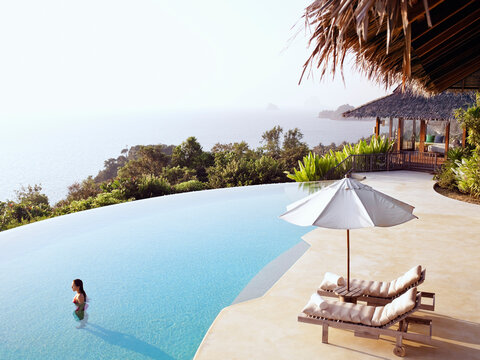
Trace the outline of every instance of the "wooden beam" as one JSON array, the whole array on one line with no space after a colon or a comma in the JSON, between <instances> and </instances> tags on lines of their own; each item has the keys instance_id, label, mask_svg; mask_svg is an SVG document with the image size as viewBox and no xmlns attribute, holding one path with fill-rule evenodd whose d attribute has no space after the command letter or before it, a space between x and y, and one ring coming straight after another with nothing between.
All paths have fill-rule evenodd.
<instances>
[{"instance_id":1,"label":"wooden beam","mask_svg":"<svg viewBox=\"0 0 480 360\"><path fill-rule=\"evenodd\" d=\"M398 118L397 139L397 151L401 151L403 147L403 118L401 117Z\"/></svg>"},{"instance_id":2,"label":"wooden beam","mask_svg":"<svg viewBox=\"0 0 480 360\"><path fill-rule=\"evenodd\" d=\"M426 132L426 122L425 120L421 120L420 125L420 138L419 151L421 152L425 152L425 148Z\"/></svg>"},{"instance_id":3,"label":"wooden beam","mask_svg":"<svg viewBox=\"0 0 480 360\"><path fill-rule=\"evenodd\" d=\"M446 2L439 7L433 12L431 12L432 26L433 27L429 27L427 23L422 21L412 24L412 42L416 41L416 40L434 30L440 25L465 8L473 3L478 0L471 0L463 3L459 2Z\"/></svg>"},{"instance_id":4,"label":"wooden beam","mask_svg":"<svg viewBox=\"0 0 480 360\"><path fill-rule=\"evenodd\" d=\"M422 65L427 67L431 64L436 67L440 64L444 64L448 62L455 63L462 62L478 55L478 47L480 28L480 23L476 22L470 27L452 37L445 41L442 45L429 50L423 54L418 54L415 48L415 53L421 61Z\"/></svg>"},{"instance_id":5,"label":"wooden beam","mask_svg":"<svg viewBox=\"0 0 480 360\"><path fill-rule=\"evenodd\" d=\"M391 116L389 119L389 138L391 141L392 137L393 123L393 119Z\"/></svg>"},{"instance_id":6,"label":"wooden beam","mask_svg":"<svg viewBox=\"0 0 480 360\"><path fill-rule=\"evenodd\" d=\"M462 148L465 148L466 146L467 130L466 126L465 128L464 126L462 133Z\"/></svg>"},{"instance_id":7,"label":"wooden beam","mask_svg":"<svg viewBox=\"0 0 480 360\"><path fill-rule=\"evenodd\" d=\"M380 133L380 119L378 116L376 119L375 131L375 135L378 137Z\"/></svg>"},{"instance_id":8,"label":"wooden beam","mask_svg":"<svg viewBox=\"0 0 480 360\"><path fill-rule=\"evenodd\" d=\"M415 54L420 57L436 48L454 36L458 34L468 27L468 28L472 28L474 23L480 21L480 9L478 9L471 13L458 22L454 24L449 28L433 37L421 45L417 47L413 44L412 44L415 48Z\"/></svg>"},{"instance_id":9,"label":"wooden beam","mask_svg":"<svg viewBox=\"0 0 480 360\"><path fill-rule=\"evenodd\" d=\"M409 23L413 23L414 21L422 19L425 17L426 13L425 7L422 1L418 1L415 6L411 9L410 9L408 13ZM428 1L428 5L429 11L430 11L445 1L446 0L430 0Z\"/></svg>"},{"instance_id":10,"label":"wooden beam","mask_svg":"<svg viewBox=\"0 0 480 360\"><path fill-rule=\"evenodd\" d=\"M448 122L446 123L445 132L445 156L446 158L449 149L449 145L450 127L450 122Z\"/></svg>"},{"instance_id":11,"label":"wooden beam","mask_svg":"<svg viewBox=\"0 0 480 360\"><path fill-rule=\"evenodd\" d=\"M472 74L480 69L480 57L477 57L468 62L469 63L462 64L448 72L446 72L444 76L440 76L431 82L435 84L438 91L441 92L445 90L456 83Z\"/></svg>"}]
</instances>

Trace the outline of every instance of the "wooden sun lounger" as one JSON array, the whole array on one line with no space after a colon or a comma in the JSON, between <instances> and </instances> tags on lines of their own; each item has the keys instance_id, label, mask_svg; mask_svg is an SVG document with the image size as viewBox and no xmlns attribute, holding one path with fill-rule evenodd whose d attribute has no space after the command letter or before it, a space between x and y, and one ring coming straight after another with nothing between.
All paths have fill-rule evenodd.
<instances>
[{"instance_id":1,"label":"wooden sun lounger","mask_svg":"<svg viewBox=\"0 0 480 360\"><path fill-rule=\"evenodd\" d=\"M368 295L362 295L357 298L357 301L362 301L367 302L367 305L376 306L381 306L386 304L390 302L394 299L402 295L411 288L417 287L424 282L426 273L426 269L423 269L420 277L418 281L406 288L401 292L391 297L380 297ZM423 303L419 305L419 310L425 310L434 311L435 307L435 293L422 291L422 298L428 298L432 299L430 304ZM320 296L338 297L333 290L328 290L318 289L317 292Z\"/></svg>"},{"instance_id":2,"label":"wooden sun lounger","mask_svg":"<svg viewBox=\"0 0 480 360\"><path fill-rule=\"evenodd\" d=\"M328 343L328 328L331 327L347 330L354 330L354 336L376 339L381 335L389 336L396 338L396 345L393 351L395 355L403 357L406 352L402 342L404 339L418 342L427 343L431 342L432 330L432 320L429 319L411 316L415 311L419 310L423 293L419 291L416 296L416 302L414 308L382 326L371 326L338 320L333 320L326 318L319 317L302 313L298 317L298 321L311 324L322 325L322 343ZM429 330L428 334L423 334L408 332L408 326L413 323L420 324L429 326ZM398 323L398 330L391 329L389 328Z\"/></svg>"}]
</instances>

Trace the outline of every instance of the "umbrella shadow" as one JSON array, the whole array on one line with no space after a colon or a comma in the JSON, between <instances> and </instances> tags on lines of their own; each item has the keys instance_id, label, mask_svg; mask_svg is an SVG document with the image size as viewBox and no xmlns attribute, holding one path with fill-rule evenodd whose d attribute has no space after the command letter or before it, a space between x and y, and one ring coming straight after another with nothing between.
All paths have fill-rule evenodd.
<instances>
[{"instance_id":1,"label":"umbrella shadow","mask_svg":"<svg viewBox=\"0 0 480 360\"><path fill-rule=\"evenodd\" d=\"M95 324L89 323L87 327L82 329L86 331L110 344L138 353L153 359L166 360L174 360L174 358L160 349L154 346L136 338L131 335L107 329Z\"/></svg>"}]
</instances>

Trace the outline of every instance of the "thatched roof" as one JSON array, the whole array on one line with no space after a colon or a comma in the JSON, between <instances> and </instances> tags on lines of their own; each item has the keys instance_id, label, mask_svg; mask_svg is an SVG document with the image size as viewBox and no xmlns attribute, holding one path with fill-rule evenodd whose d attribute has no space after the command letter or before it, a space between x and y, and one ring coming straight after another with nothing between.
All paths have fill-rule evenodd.
<instances>
[{"instance_id":1,"label":"thatched roof","mask_svg":"<svg viewBox=\"0 0 480 360\"><path fill-rule=\"evenodd\" d=\"M406 119L432 120L439 121L447 121L454 120L454 110L460 108L465 109L475 103L475 92L471 91L467 92L446 92L433 96L428 97L414 94L410 91L403 92L398 87L393 94L375 100L349 111L343 113L343 117L354 118L374 118L378 117L383 118L395 118L402 117Z\"/></svg>"},{"instance_id":2,"label":"thatched roof","mask_svg":"<svg viewBox=\"0 0 480 360\"><path fill-rule=\"evenodd\" d=\"M370 78L388 86L401 83L417 91L428 93L438 93L461 81L480 69L480 1L474 0L316 0L305 10L306 27L313 30L310 42L313 51L304 66L304 72L312 66L319 68L321 77L338 68L342 69L346 53L351 51L356 57L356 66ZM478 89L480 85L477 80L473 87Z\"/></svg>"}]
</instances>

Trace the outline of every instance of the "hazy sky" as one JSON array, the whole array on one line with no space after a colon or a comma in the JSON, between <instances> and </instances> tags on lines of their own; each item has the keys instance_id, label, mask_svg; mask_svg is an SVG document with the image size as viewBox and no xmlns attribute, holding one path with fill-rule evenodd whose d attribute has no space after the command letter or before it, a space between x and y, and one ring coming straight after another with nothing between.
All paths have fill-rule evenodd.
<instances>
[{"instance_id":1,"label":"hazy sky","mask_svg":"<svg viewBox=\"0 0 480 360\"><path fill-rule=\"evenodd\" d=\"M340 79L319 82L318 78L297 85L303 63L307 57L305 31L300 32L293 42L288 41L297 31L291 27L298 21L307 2L299 1L246 0L242 1L210 0L168 0L90 0L76 1L54 0L0 1L0 115L3 123L34 122L56 118L64 120L71 114L86 116L107 114L161 111L166 109L225 108L264 108L271 102L282 108L304 106L306 102L318 103L319 108L334 108L346 102L357 105L385 94L385 89L364 79L346 66L346 88Z\"/></svg>"}]
</instances>

